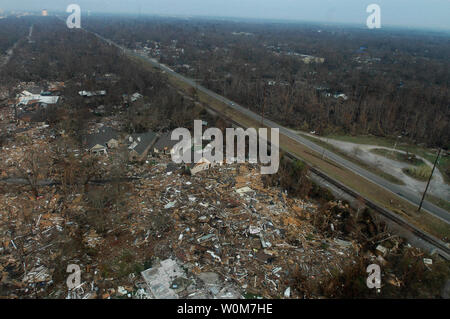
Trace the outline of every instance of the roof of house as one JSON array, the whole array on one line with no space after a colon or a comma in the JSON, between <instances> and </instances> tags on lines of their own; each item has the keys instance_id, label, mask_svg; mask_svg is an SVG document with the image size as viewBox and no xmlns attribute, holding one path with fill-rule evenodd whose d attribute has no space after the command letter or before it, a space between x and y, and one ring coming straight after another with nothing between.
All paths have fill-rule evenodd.
<instances>
[{"instance_id":1,"label":"roof of house","mask_svg":"<svg viewBox=\"0 0 450 319\"><path fill-rule=\"evenodd\" d=\"M104 127L100 128L98 133L91 134L86 137L86 144L89 149L90 149L96 145L106 145L106 143L112 139L117 139L118 134L115 130L109 127Z\"/></svg>"},{"instance_id":2,"label":"roof of house","mask_svg":"<svg viewBox=\"0 0 450 319\"><path fill-rule=\"evenodd\" d=\"M156 141L158 136L155 132L149 131L149 132L137 134L132 134L132 135L128 137L127 141L130 145L129 149L130 148L137 152L139 154L143 154L147 148L152 146Z\"/></svg>"},{"instance_id":3,"label":"roof of house","mask_svg":"<svg viewBox=\"0 0 450 319\"><path fill-rule=\"evenodd\" d=\"M176 140L171 140L171 132L167 132L160 137L154 146L154 148L159 149L157 150L162 150L166 148L170 149L174 146L180 141Z\"/></svg>"},{"instance_id":4,"label":"roof of house","mask_svg":"<svg viewBox=\"0 0 450 319\"><path fill-rule=\"evenodd\" d=\"M131 97L131 101L134 102L143 97L143 95L139 93L135 92L137 93L132 94Z\"/></svg>"},{"instance_id":5,"label":"roof of house","mask_svg":"<svg viewBox=\"0 0 450 319\"><path fill-rule=\"evenodd\" d=\"M30 92L30 93L39 95L43 90L43 88L38 86L32 86L34 87L30 87L25 90L29 92Z\"/></svg>"},{"instance_id":6,"label":"roof of house","mask_svg":"<svg viewBox=\"0 0 450 319\"><path fill-rule=\"evenodd\" d=\"M21 104L26 105L38 102L41 103L51 104L55 104L58 102L59 98L58 96L50 96L32 95L28 95L19 98L19 103L17 104Z\"/></svg>"},{"instance_id":7,"label":"roof of house","mask_svg":"<svg viewBox=\"0 0 450 319\"><path fill-rule=\"evenodd\" d=\"M106 91L104 90L101 90L97 91L80 91L77 93L81 96L89 97L96 96L102 96L106 95Z\"/></svg>"}]
</instances>

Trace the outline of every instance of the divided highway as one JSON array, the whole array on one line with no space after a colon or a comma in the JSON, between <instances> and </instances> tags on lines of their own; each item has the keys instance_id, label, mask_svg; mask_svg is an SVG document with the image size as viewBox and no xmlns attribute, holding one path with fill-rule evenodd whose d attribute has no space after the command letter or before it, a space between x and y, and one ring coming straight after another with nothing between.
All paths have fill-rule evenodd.
<instances>
[{"instance_id":1,"label":"divided highway","mask_svg":"<svg viewBox=\"0 0 450 319\"><path fill-rule=\"evenodd\" d=\"M359 175L373 183L391 192L417 206L420 204L421 196L399 185L394 184L376 175L345 159L340 156L329 151L307 139L276 123L265 118L263 124L268 127L279 128L280 133L320 154L326 152L326 157L343 167ZM124 48L113 42L93 32L90 32L99 38L117 47L126 53L146 60L154 66L162 70L213 98L226 104L231 108L239 112L256 121L261 122L261 116L210 90L200 85L191 79L174 72L171 68L159 63L154 59L143 56L136 53L131 50ZM446 223L450 224L450 213L443 209L425 200L423 204L423 209Z\"/></svg>"}]
</instances>

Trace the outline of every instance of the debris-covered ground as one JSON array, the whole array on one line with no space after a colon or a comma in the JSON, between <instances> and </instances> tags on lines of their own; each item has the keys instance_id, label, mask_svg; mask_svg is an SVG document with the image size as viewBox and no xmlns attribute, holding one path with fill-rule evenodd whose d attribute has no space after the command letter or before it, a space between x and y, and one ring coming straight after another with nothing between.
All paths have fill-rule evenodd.
<instances>
[{"instance_id":1,"label":"debris-covered ground","mask_svg":"<svg viewBox=\"0 0 450 319\"><path fill-rule=\"evenodd\" d=\"M364 298L423 298L450 297L450 264L410 246L363 207L353 209L310 181L305 163L282 161L279 173L263 178L258 165L242 164L226 164L191 175L183 166L174 164L168 156L152 154L154 144L148 142L138 162L129 157L140 137L124 142L125 135L137 133L167 133L178 127L191 128L195 118L223 129L232 124L205 111L196 100L197 93L194 89L191 97L171 86L165 74L147 68L130 60L119 50L98 40L95 36L69 29L58 20L49 18L34 22L28 39L17 47L3 70L0 85L0 298ZM367 287L367 267L373 263L381 267L381 290ZM87 147L84 142L88 134L94 135L102 126L119 134ZM173 42L169 50L177 56L183 52ZM94 156L90 153L98 145L106 155ZM152 43L158 46L153 53L160 57L160 43Z\"/></svg>"},{"instance_id":2,"label":"debris-covered ground","mask_svg":"<svg viewBox=\"0 0 450 319\"><path fill-rule=\"evenodd\" d=\"M0 251L0 296L8 298L255 298L388 297L433 297L446 296L445 283L449 271L447 263L411 247L392 234L367 211L355 211L341 201L293 198L279 187L264 187L258 165L236 164L219 166L192 176L166 156L150 157L143 163L119 163L119 154L93 158L73 150L61 150L61 143L53 141L54 137L39 131L26 132L20 144L3 146L0 171L3 179L21 175L28 183L0 183L0 237L2 241ZM378 263L383 271L381 292L367 288L366 266ZM67 265L79 265L81 272L80 285L69 291ZM47 158L48 168L32 166ZM39 148L40 157L32 152L34 148ZM114 179L115 175L129 178ZM51 183L40 184L43 179Z\"/></svg>"}]
</instances>

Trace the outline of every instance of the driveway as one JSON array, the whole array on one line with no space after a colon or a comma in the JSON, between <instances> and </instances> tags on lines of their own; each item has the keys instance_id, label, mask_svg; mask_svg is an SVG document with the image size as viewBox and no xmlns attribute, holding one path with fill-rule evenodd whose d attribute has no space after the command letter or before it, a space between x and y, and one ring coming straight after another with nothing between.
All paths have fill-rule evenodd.
<instances>
[{"instance_id":1,"label":"driveway","mask_svg":"<svg viewBox=\"0 0 450 319\"><path fill-rule=\"evenodd\" d=\"M386 147L374 145L359 144L320 137L310 134L306 134L307 135L319 139L332 145L347 153L351 156L370 164L397 178L405 183L405 187L422 196L426 186L426 182L419 181L403 173L402 169L413 166L410 164L393 160L380 155L369 152L374 149L383 149L392 151L395 149ZM433 177L428 190L428 193L445 200L449 200L450 194L450 185L445 183L442 173L441 173L437 167L434 172ZM432 167L434 164L422 157L416 156L418 158L424 161L428 166ZM406 152L399 150L395 150L397 152L406 154ZM354 152L356 148L358 151Z\"/></svg>"}]
</instances>

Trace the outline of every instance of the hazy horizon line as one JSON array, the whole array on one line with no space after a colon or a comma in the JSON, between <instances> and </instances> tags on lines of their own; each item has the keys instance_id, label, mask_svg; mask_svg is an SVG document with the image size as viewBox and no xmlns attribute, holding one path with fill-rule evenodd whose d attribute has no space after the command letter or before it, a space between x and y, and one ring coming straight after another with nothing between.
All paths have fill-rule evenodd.
<instances>
[{"instance_id":1,"label":"hazy horizon line","mask_svg":"<svg viewBox=\"0 0 450 319\"><path fill-rule=\"evenodd\" d=\"M219 16L195 14L173 14L151 13L145 12L141 13L137 12L111 12L93 11L88 10L90 13L83 12L82 17L91 14L94 16L108 15L130 17L160 17L182 19L190 18L195 19L218 20L233 22L233 20L248 21L271 22L291 24L300 23L327 26L344 26L363 29L367 29L367 27L364 23L348 22L312 20L285 18L253 17L233 16ZM419 26L396 24L383 24L379 30L388 29L395 29L413 31L428 31L441 32L450 34L450 28L446 28L433 26ZM39 10L5 10L4 13L29 13L41 16L42 10L47 10L46 8ZM69 14L64 11L52 10L48 10L49 17L53 14ZM372 31L377 31L377 28Z\"/></svg>"}]
</instances>

